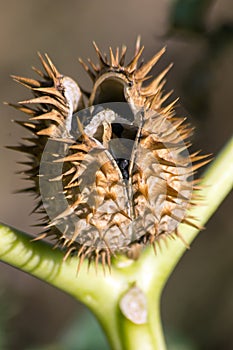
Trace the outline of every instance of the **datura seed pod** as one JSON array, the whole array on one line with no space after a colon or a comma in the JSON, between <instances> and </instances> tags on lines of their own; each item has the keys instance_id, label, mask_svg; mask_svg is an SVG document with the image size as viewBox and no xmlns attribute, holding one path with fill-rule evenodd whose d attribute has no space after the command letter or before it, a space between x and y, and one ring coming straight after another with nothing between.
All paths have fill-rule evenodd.
<instances>
[{"instance_id":1,"label":"datura seed pod","mask_svg":"<svg viewBox=\"0 0 233 350\"><path fill-rule=\"evenodd\" d=\"M27 176L35 183L29 190L34 192L39 200L34 211L43 214L44 231L37 239L55 236L56 244L65 251L65 259L71 254L79 257L79 268L85 258L98 264L111 266L111 257L118 253L123 253L134 259L143 245L154 244L163 238L179 236L178 223L196 226L195 220L187 215L187 209L194 204L193 191L197 183L192 177L196 169L208 162L199 152L190 155L187 150L190 145L188 139L193 129L184 123L185 119L176 117L174 109L175 101L165 106L164 103L170 95L163 92L165 78L170 66L148 83L148 74L166 50L161 50L146 63L139 63L143 48L137 39L134 57L127 65L125 61L126 47L117 48L115 54L110 46L109 56L102 53L94 42L94 46L98 59L97 65L90 60L88 65L79 59L84 68L92 79L93 85L90 93L84 92L74 80L61 74L47 55L43 57L39 54L44 71L33 68L39 76L39 80L13 76L15 80L31 90L34 98L12 105L29 116L28 120L19 123L32 132L32 137L27 139L32 145L24 144L12 148L27 153L29 158Z\"/></svg>"}]
</instances>

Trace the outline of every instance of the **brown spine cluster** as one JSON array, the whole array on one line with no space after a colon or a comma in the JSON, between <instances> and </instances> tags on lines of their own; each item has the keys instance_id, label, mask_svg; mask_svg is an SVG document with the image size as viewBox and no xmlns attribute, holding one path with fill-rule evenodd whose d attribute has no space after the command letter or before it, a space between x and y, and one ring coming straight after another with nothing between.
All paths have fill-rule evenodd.
<instances>
[{"instance_id":1,"label":"brown spine cluster","mask_svg":"<svg viewBox=\"0 0 233 350\"><path fill-rule=\"evenodd\" d=\"M209 161L197 152L190 155L187 150L190 145L189 139L192 129L184 123L185 119L176 117L174 110L175 101L168 105L163 105L171 93L164 94L165 77L171 65L148 83L148 74L163 54L164 48L147 62L139 64L143 49L138 39L132 60L125 65L126 46L114 53L110 46L108 57L93 43L99 60L96 65L89 59L89 66L80 59L81 63L93 81L93 87L90 93L83 92L74 79L61 75L48 56L43 57L39 55L44 71L33 68L40 77L39 80L13 76L15 80L31 90L34 98L11 105L30 116L27 121L18 123L28 129L33 135L27 139L32 145L23 144L13 148L28 154L30 161L26 163L30 168L26 172L29 179L34 181L34 186L28 190L32 191L38 196L38 204L34 211L44 213L43 220L45 231L38 239L55 236L57 245L66 251L65 258L72 254L77 254L80 267L85 257L97 267L99 260L105 269L106 264L111 267L111 256L117 253L125 253L132 257L137 248L148 243L155 245L161 238L179 236L178 223L196 226L194 219L187 216L187 210L195 201L192 190L196 188L198 181L192 179L194 172ZM122 113L111 108L111 103L127 104L133 116L130 120L125 109ZM95 110L95 106L101 104L103 108ZM82 118L82 112L86 106L86 114ZM75 131L73 124L74 119L76 124Z\"/></svg>"}]
</instances>

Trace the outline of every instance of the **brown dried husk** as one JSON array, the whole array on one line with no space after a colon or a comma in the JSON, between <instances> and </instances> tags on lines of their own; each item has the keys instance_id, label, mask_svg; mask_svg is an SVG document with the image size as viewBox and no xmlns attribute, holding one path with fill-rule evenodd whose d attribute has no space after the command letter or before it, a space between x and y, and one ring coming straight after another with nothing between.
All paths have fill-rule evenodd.
<instances>
[{"instance_id":1,"label":"brown dried husk","mask_svg":"<svg viewBox=\"0 0 233 350\"><path fill-rule=\"evenodd\" d=\"M29 120L19 123L28 129L34 136L26 140L31 142L31 146L24 144L13 148L28 154L30 161L26 164L30 167L25 173L35 185L27 190L37 194L38 204L34 211L43 214L43 223L45 230L37 239L55 236L56 245L65 249L65 259L71 254L76 254L79 258L79 269L85 257L94 262L97 267L99 261L110 268L112 254L125 253L134 258L138 255L138 248L149 243L154 245L162 238L172 238L179 235L178 226L180 222L196 227L195 220L187 215L187 209L196 202L192 192L198 181L192 179L194 172L208 161L197 152L189 156L187 149L190 145L188 139L192 131L190 127L184 124L185 118L178 118L174 111L175 101L166 106L163 105L171 93L164 95L163 90L166 75L170 66L148 83L148 74L165 51L164 48L146 63L139 64L143 49L138 39L132 60L126 66L125 61L126 46L122 47L120 53L118 47L115 54L109 48L109 58L94 45L98 58L98 65L89 60L89 66L80 59L81 63L93 81L93 87L90 94L83 92L75 81L60 74L48 56L43 57L39 54L44 72L34 68L40 80L13 76L14 80L24 85L32 91L34 98L12 105L29 116ZM131 120L126 114L121 115L112 108L116 102L127 104L133 116ZM82 111L85 107L85 98L90 108L82 115ZM72 123L76 119L76 129L74 135ZM102 109L98 110L94 106L102 103ZM115 130L116 125L121 128L120 132Z\"/></svg>"}]
</instances>

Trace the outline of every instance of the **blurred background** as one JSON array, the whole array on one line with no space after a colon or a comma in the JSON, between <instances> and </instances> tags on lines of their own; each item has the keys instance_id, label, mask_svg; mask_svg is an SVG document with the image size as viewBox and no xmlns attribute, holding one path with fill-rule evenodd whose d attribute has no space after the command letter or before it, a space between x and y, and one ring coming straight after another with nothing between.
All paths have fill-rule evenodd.
<instances>
[{"instance_id":1,"label":"blurred background","mask_svg":"<svg viewBox=\"0 0 233 350\"><path fill-rule=\"evenodd\" d=\"M101 49L107 50L108 46L128 45L128 59L133 52L136 38L139 33L145 46L144 56L147 60L162 47L167 46L166 54L153 71L155 75L172 61L175 65L168 76L167 90L174 89L173 98L180 96L179 114L187 116L196 129L193 139L193 150L201 149L206 153L217 154L231 136L233 122L233 0L120 0L116 2L104 0L95 1L85 0L56 1L2 0L0 4L0 38L1 42L0 71L0 101L14 102L31 97L29 92L12 81L9 76L13 74L32 77L31 65L39 67L37 51L49 54L61 72L72 77L87 90L91 88L90 82L78 62L78 57L96 59L91 41L95 40ZM233 264L232 193L224 202L180 262L166 286L162 300L162 318L169 350L233 350ZM95 320L85 307L59 291L23 273L1 263L0 268L0 350L70 350L109 349ZM37 229L31 226L37 222L37 217L28 215L36 202L27 194L13 194L28 185L16 172L24 168L16 163L25 160L24 155L5 149L4 145L16 145L22 137L28 136L27 132L11 121L12 119L23 120L26 116L0 103L1 124L0 131L0 221L30 233L36 233Z\"/></svg>"}]
</instances>

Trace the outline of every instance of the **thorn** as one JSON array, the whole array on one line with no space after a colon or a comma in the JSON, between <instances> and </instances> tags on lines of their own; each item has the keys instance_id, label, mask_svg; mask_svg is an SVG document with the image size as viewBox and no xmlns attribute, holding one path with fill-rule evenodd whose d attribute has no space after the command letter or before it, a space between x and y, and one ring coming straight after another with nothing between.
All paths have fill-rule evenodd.
<instances>
[{"instance_id":1,"label":"thorn","mask_svg":"<svg viewBox=\"0 0 233 350\"><path fill-rule=\"evenodd\" d=\"M190 158L192 162L195 162L203 159L208 158L211 156L212 156L212 154L200 155L199 156L197 155L201 152L199 151L196 152L192 154L191 154Z\"/></svg>"},{"instance_id":2,"label":"thorn","mask_svg":"<svg viewBox=\"0 0 233 350\"><path fill-rule=\"evenodd\" d=\"M196 224L192 221L187 218L184 218L181 222L181 223L186 224L195 228L195 229L202 230L204 229L204 227L197 224Z\"/></svg>"},{"instance_id":3,"label":"thorn","mask_svg":"<svg viewBox=\"0 0 233 350\"><path fill-rule=\"evenodd\" d=\"M106 252L107 252L107 263L110 275L111 273L111 258L110 253L108 248Z\"/></svg>"},{"instance_id":4,"label":"thorn","mask_svg":"<svg viewBox=\"0 0 233 350\"><path fill-rule=\"evenodd\" d=\"M77 120L77 124L78 130L80 133L80 134L84 136L85 134L84 130L83 125L78 117L75 119Z\"/></svg>"},{"instance_id":5,"label":"thorn","mask_svg":"<svg viewBox=\"0 0 233 350\"><path fill-rule=\"evenodd\" d=\"M119 66L119 47L117 47L116 50L115 58L116 64L116 66Z\"/></svg>"},{"instance_id":6,"label":"thorn","mask_svg":"<svg viewBox=\"0 0 233 350\"><path fill-rule=\"evenodd\" d=\"M81 253L80 257L79 255L79 260L77 268L76 276L78 276L80 271L80 269L83 263L85 257L85 253Z\"/></svg>"},{"instance_id":7,"label":"thorn","mask_svg":"<svg viewBox=\"0 0 233 350\"><path fill-rule=\"evenodd\" d=\"M6 102L3 103L6 104L20 111L29 115L36 115L37 112L33 109L26 106L22 104L14 104ZM17 122L19 121L15 121L13 122Z\"/></svg>"},{"instance_id":8,"label":"thorn","mask_svg":"<svg viewBox=\"0 0 233 350\"><path fill-rule=\"evenodd\" d=\"M16 121L13 121L19 125L24 127L32 132L35 132L36 126L35 124L31 123L29 123L21 121L15 120Z\"/></svg>"},{"instance_id":9,"label":"thorn","mask_svg":"<svg viewBox=\"0 0 233 350\"><path fill-rule=\"evenodd\" d=\"M75 249L74 245L73 247L69 248L63 258L63 261L66 261L69 256L70 256L71 252L75 250Z\"/></svg>"},{"instance_id":10,"label":"thorn","mask_svg":"<svg viewBox=\"0 0 233 350\"><path fill-rule=\"evenodd\" d=\"M49 96L41 96L28 100L20 101L19 104L47 104L52 105L57 108L60 112L66 115L67 115L67 107L65 101L59 101L54 98L53 98Z\"/></svg>"},{"instance_id":11,"label":"thorn","mask_svg":"<svg viewBox=\"0 0 233 350\"><path fill-rule=\"evenodd\" d=\"M150 96L154 94L160 89L162 88L165 83L165 80L163 84L163 85L159 86L159 84L163 79L166 75L173 65L174 64L171 64L159 74L148 86L142 88L142 94L145 95Z\"/></svg>"},{"instance_id":12,"label":"thorn","mask_svg":"<svg viewBox=\"0 0 233 350\"><path fill-rule=\"evenodd\" d=\"M32 89L37 92L38 90L38 92L50 94L55 96L62 100L64 99L64 98L60 91L59 91L54 87L36 87Z\"/></svg>"},{"instance_id":13,"label":"thorn","mask_svg":"<svg viewBox=\"0 0 233 350\"><path fill-rule=\"evenodd\" d=\"M46 79L46 77L44 73L39 69L35 68L37 67L32 66L32 70L36 73L41 77L44 79Z\"/></svg>"},{"instance_id":14,"label":"thorn","mask_svg":"<svg viewBox=\"0 0 233 350\"><path fill-rule=\"evenodd\" d=\"M38 55L42 65L45 70L47 74L47 78L49 78L53 80L55 79L55 77L49 66L46 62L44 58L43 57L39 51L38 54ZM44 78L46 77L44 76L43 76Z\"/></svg>"},{"instance_id":15,"label":"thorn","mask_svg":"<svg viewBox=\"0 0 233 350\"><path fill-rule=\"evenodd\" d=\"M119 60L119 65L122 66L124 65L125 57L127 49L128 48L124 45L123 45L121 50L121 54Z\"/></svg>"},{"instance_id":16,"label":"thorn","mask_svg":"<svg viewBox=\"0 0 233 350\"><path fill-rule=\"evenodd\" d=\"M147 75L152 68L158 61L164 53L166 49L164 47L146 63L143 64L135 73L135 79L141 79Z\"/></svg>"},{"instance_id":17,"label":"thorn","mask_svg":"<svg viewBox=\"0 0 233 350\"><path fill-rule=\"evenodd\" d=\"M45 53L45 56L49 64L51 72L52 72L54 77L57 78L61 76L61 75L51 60L47 53Z\"/></svg>"},{"instance_id":18,"label":"thorn","mask_svg":"<svg viewBox=\"0 0 233 350\"><path fill-rule=\"evenodd\" d=\"M137 64L140 57L144 49L144 46L142 46L142 47L139 52L138 52L136 56L134 56L130 63L126 66L126 70L130 73L132 73L137 68Z\"/></svg>"},{"instance_id":19,"label":"thorn","mask_svg":"<svg viewBox=\"0 0 233 350\"><path fill-rule=\"evenodd\" d=\"M29 120L49 120L57 122L59 125L63 125L64 121L62 120L61 115L58 113L59 112L53 109L52 111L44 114L29 118L31 119Z\"/></svg>"},{"instance_id":20,"label":"thorn","mask_svg":"<svg viewBox=\"0 0 233 350\"><path fill-rule=\"evenodd\" d=\"M212 159L207 159L207 160L200 163L196 164L192 166L192 170L193 172L200 168L209 163Z\"/></svg>"},{"instance_id":21,"label":"thorn","mask_svg":"<svg viewBox=\"0 0 233 350\"><path fill-rule=\"evenodd\" d=\"M178 229L177 227L175 230L175 235L182 241L186 248L186 249L190 249L190 247L189 243L185 240L183 236Z\"/></svg>"},{"instance_id":22,"label":"thorn","mask_svg":"<svg viewBox=\"0 0 233 350\"><path fill-rule=\"evenodd\" d=\"M110 65L114 67L116 66L116 63L115 58L113 54L112 47L109 47L110 61Z\"/></svg>"},{"instance_id":23,"label":"thorn","mask_svg":"<svg viewBox=\"0 0 233 350\"><path fill-rule=\"evenodd\" d=\"M42 84L38 81L33 79L17 76L15 75L11 75L11 78L18 83L23 84L21 85L28 87L26 88L31 88L40 87L41 85Z\"/></svg>"},{"instance_id":24,"label":"thorn","mask_svg":"<svg viewBox=\"0 0 233 350\"><path fill-rule=\"evenodd\" d=\"M41 240L47 237L47 233L42 233L44 234L40 234L40 235L36 237L29 241L34 242L40 240Z\"/></svg>"},{"instance_id":25,"label":"thorn","mask_svg":"<svg viewBox=\"0 0 233 350\"><path fill-rule=\"evenodd\" d=\"M95 261L95 266L96 276L98 272L98 268L99 256L99 252L100 251L96 250Z\"/></svg>"},{"instance_id":26,"label":"thorn","mask_svg":"<svg viewBox=\"0 0 233 350\"><path fill-rule=\"evenodd\" d=\"M93 82L94 80L95 82L96 77L95 75L90 69L84 61L80 58L79 57L79 61L81 65L82 65L84 69L88 74Z\"/></svg>"},{"instance_id":27,"label":"thorn","mask_svg":"<svg viewBox=\"0 0 233 350\"><path fill-rule=\"evenodd\" d=\"M93 70L97 73L99 72L99 68L92 62L90 58L87 59Z\"/></svg>"},{"instance_id":28,"label":"thorn","mask_svg":"<svg viewBox=\"0 0 233 350\"><path fill-rule=\"evenodd\" d=\"M174 107L177 103L179 100L179 98L176 98L175 100L165 107L164 106L163 111L165 115L171 111L172 111Z\"/></svg>"},{"instance_id":29,"label":"thorn","mask_svg":"<svg viewBox=\"0 0 233 350\"><path fill-rule=\"evenodd\" d=\"M101 52L95 42L96 41L93 41L93 45L94 47L100 62L101 66L103 67L107 66L107 61L106 63L105 59L101 53Z\"/></svg>"},{"instance_id":30,"label":"thorn","mask_svg":"<svg viewBox=\"0 0 233 350\"><path fill-rule=\"evenodd\" d=\"M103 250L101 253L101 260L103 271L105 277L106 275L106 271L105 267L106 263L106 252Z\"/></svg>"},{"instance_id":31,"label":"thorn","mask_svg":"<svg viewBox=\"0 0 233 350\"><path fill-rule=\"evenodd\" d=\"M51 138L56 134L57 128L53 123L52 125L47 128L40 130L37 132L36 131L36 135L40 136L44 136L51 137Z\"/></svg>"},{"instance_id":32,"label":"thorn","mask_svg":"<svg viewBox=\"0 0 233 350\"><path fill-rule=\"evenodd\" d=\"M141 37L142 36L138 35L136 40L135 51L135 55L134 53L135 56L139 53L141 45Z\"/></svg>"}]
</instances>

